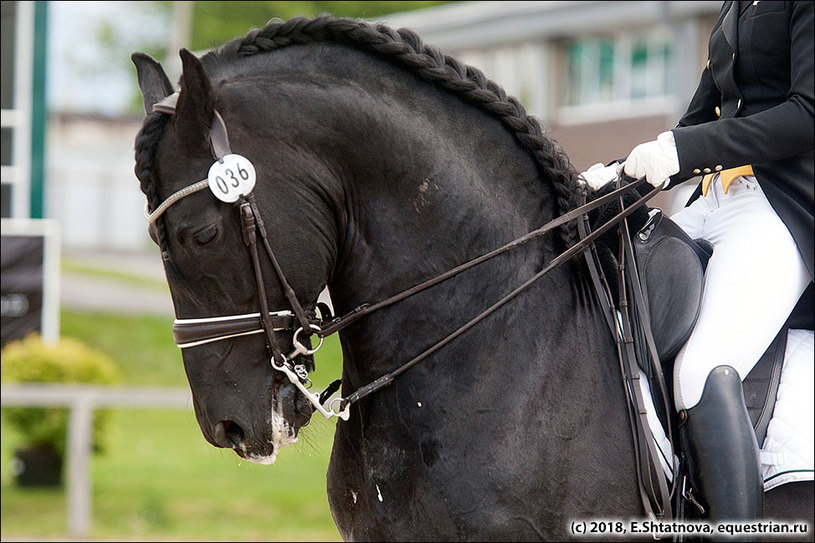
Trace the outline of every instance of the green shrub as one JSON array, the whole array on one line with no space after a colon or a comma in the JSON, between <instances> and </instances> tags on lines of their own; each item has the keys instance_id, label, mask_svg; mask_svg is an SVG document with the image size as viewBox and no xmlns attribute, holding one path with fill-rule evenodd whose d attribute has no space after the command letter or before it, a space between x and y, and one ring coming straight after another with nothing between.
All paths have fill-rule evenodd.
<instances>
[{"instance_id":1,"label":"green shrub","mask_svg":"<svg viewBox=\"0 0 815 543\"><path fill-rule=\"evenodd\" d=\"M107 355L71 338L63 338L53 345L44 344L38 335L32 334L22 339L8 343L0 354L0 377L4 383L74 383L108 385L120 382L119 370ZM22 433L28 445L49 446L64 458L68 410L64 408L5 407L6 421ZM104 430L109 413L102 410L95 410L94 415L93 448L98 452L103 450Z\"/></svg>"}]
</instances>

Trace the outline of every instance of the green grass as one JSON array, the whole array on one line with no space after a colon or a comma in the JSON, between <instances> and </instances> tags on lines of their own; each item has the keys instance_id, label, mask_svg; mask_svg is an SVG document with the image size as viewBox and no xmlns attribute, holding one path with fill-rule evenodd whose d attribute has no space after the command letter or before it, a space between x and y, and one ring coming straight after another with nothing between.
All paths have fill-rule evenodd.
<instances>
[{"instance_id":1,"label":"green grass","mask_svg":"<svg viewBox=\"0 0 815 543\"><path fill-rule=\"evenodd\" d=\"M60 332L62 336L75 338L108 354L116 363L122 374L123 383L129 385L174 386L187 386L180 351L175 345L172 338L172 319L153 316L130 316L96 313L86 313L61 311Z\"/></svg>"},{"instance_id":2,"label":"green grass","mask_svg":"<svg viewBox=\"0 0 815 543\"><path fill-rule=\"evenodd\" d=\"M214 448L204 440L191 410L116 409L112 411L105 452L92 458L93 503L91 539L121 540L336 541L340 539L329 512L325 487L325 477L335 424L317 416L301 433L299 442L281 452L274 466L262 466L243 461L230 451ZM61 316L62 335L77 338L111 355L122 370L125 385L187 386L179 351L172 342L169 319L63 312ZM65 490L24 489L16 486L10 467L14 449L21 445L21 436L5 422L0 428L0 524L3 538L67 538ZM338 342L331 337L316 356L318 371L313 374L316 388L339 376L341 359Z\"/></svg>"}]
</instances>

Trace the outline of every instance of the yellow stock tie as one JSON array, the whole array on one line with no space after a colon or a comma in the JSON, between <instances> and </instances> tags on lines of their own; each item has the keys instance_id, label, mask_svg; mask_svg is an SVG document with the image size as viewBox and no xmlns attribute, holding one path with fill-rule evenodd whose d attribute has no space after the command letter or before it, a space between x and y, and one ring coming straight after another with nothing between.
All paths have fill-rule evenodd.
<instances>
[{"instance_id":1,"label":"yellow stock tie","mask_svg":"<svg viewBox=\"0 0 815 543\"><path fill-rule=\"evenodd\" d=\"M742 176L752 176L754 173L751 165L745 165L734 168L723 170L717 173L720 177L720 181L725 194L727 194L729 187L735 178ZM716 174L712 173L713 174L706 174L702 180L702 194L706 196L713 179Z\"/></svg>"}]
</instances>

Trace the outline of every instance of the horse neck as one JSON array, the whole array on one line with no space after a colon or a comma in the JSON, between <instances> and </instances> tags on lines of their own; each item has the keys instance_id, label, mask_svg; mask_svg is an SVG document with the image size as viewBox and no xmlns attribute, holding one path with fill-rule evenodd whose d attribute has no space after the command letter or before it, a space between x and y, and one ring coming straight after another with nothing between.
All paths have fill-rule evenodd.
<instances>
[{"instance_id":1,"label":"horse neck","mask_svg":"<svg viewBox=\"0 0 815 543\"><path fill-rule=\"evenodd\" d=\"M268 133L261 155L279 154L262 167L296 181L276 187L270 202L281 199L281 191L304 192L294 196L305 206L290 220L301 228L311 228L306 250L314 250L314 238L326 250L317 250L318 264L332 263L326 277L337 313L345 313L366 302L377 302L520 237L554 217L557 207L550 180L542 178L535 162L498 118L456 95L420 79L413 73L357 51L318 43L251 64L245 90L229 112L255 127L250 142ZM538 271L555 256L554 233L501 256L353 324L341 334L348 366L364 379L392 370L402 354L418 352L468 315L474 316ZM568 268L560 268L514 302L507 311L530 315L538 328L559 326L572 315L575 305ZM558 290L555 307L539 303L542 288ZM265 102L263 108L246 109L245 103ZM293 213L293 206L277 210L279 216ZM305 267L293 276L309 274ZM508 335L519 335L519 325Z\"/></svg>"},{"instance_id":2,"label":"horse neck","mask_svg":"<svg viewBox=\"0 0 815 543\"><path fill-rule=\"evenodd\" d=\"M347 222L340 273L332 286L357 293L356 287L366 286L360 294L384 296L417 283L500 246L536 228L551 218L553 207L529 157L517 148L514 142L500 131L496 134L505 147L490 148L483 133L472 125L438 122L434 125L414 118L407 124L388 127L383 137L373 136L357 147L361 160L352 167L357 173L346 178ZM350 303L365 301L352 294Z\"/></svg>"},{"instance_id":3,"label":"horse neck","mask_svg":"<svg viewBox=\"0 0 815 543\"><path fill-rule=\"evenodd\" d=\"M332 114L323 120L330 129L311 143L316 148L324 147L321 136L340 144L330 169L338 173L344 203L337 264L329 286L337 312L344 313L366 302L379 301L516 239L552 219L556 205L547 179L542 179L533 160L498 119L459 98L398 71L389 77L335 91ZM403 358L400 352L415 352L431 338L437 337L465 315L475 315L529 277L554 257L553 235L478 266L478 267L365 319L343 334L347 358L358 363L366 378L394 368L389 360ZM568 286L567 274L560 270L552 275ZM393 338L407 327L411 329L411 337Z\"/></svg>"},{"instance_id":4,"label":"horse neck","mask_svg":"<svg viewBox=\"0 0 815 543\"><path fill-rule=\"evenodd\" d=\"M337 302L350 307L371 295L382 295L427 278L506 243L541 225L554 216L558 206L549 180L543 179L531 155L522 148L511 131L495 116L457 95L419 78L413 72L352 48L330 43L315 43L284 50L285 54L251 57L235 65L234 72L222 65L221 81L215 86L241 88L238 92L223 91L224 98L236 97L220 107L231 108L238 127L248 125L248 145L263 139L258 154L283 153L262 166L289 178L290 185L302 184L318 198L294 196L307 206L306 212L333 215L337 223L323 230L334 230L334 272L329 279ZM551 237L532 260L551 256ZM273 198L280 198L280 186L271 189ZM282 190L298 191L286 185Z\"/></svg>"}]
</instances>

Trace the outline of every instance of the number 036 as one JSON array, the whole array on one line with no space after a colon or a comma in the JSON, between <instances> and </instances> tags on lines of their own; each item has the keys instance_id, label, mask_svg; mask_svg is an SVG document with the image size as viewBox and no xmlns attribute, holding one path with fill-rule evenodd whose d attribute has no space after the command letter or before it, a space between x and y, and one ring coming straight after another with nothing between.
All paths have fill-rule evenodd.
<instances>
[{"instance_id":1,"label":"number 036","mask_svg":"<svg viewBox=\"0 0 815 543\"><path fill-rule=\"evenodd\" d=\"M247 159L239 155L230 154L215 162L210 169L208 177L208 184L214 195L220 200L229 203L235 202L242 196L249 194L255 185L256 175L252 163Z\"/></svg>"}]
</instances>

